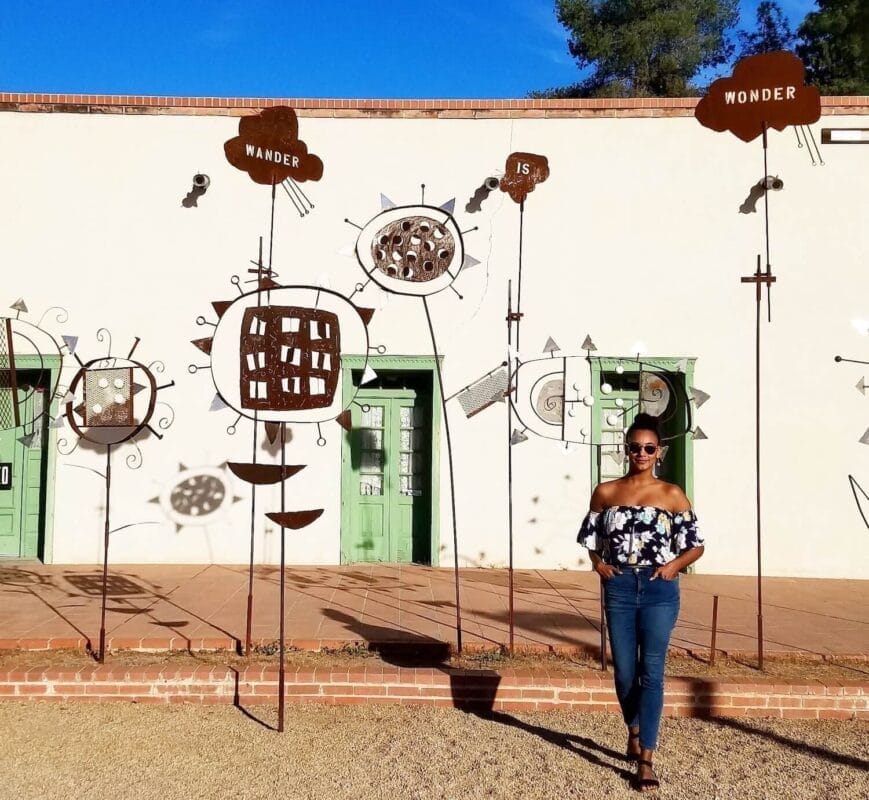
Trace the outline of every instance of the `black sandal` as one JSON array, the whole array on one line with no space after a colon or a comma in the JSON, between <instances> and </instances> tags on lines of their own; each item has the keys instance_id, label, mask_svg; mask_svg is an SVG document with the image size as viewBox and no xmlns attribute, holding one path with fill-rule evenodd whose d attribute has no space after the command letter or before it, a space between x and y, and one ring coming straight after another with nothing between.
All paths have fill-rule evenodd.
<instances>
[{"instance_id":1,"label":"black sandal","mask_svg":"<svg viewBox=\"0 0 869 800\"><path fill-rule=\"evenodd\" d=\"M641 778L637 775L634 779L634 788L638 791L654 790L660 788L660 782L657 777L649 778ZM651 761L641 759L637 759L638 771L640 766L645 766L649 768L654 775L653 765Z\"/></svg>"},{"instance_id":2,"label":"black sandal","mask_svg":"<svg viewBox=\"0 0 869 800\"><path fill-rule=\"evenodd\" d=\"M634 733L629 730L628 733L628 743L627 743L625 756L627 760L633 761L638 759L642 752L639 751L635 753L631 752L630 748L631 742L639 740L639 732Z\"/></svg>"}]
</instances>

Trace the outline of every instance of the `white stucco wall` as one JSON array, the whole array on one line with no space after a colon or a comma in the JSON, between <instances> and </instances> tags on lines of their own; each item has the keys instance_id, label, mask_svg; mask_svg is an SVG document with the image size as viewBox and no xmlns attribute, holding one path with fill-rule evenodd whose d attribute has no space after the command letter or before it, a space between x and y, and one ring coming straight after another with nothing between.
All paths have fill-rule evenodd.
<instances>
[{"instance_id":1,"label":"white stucco wall","mask_svg":"<svg viewBox=\"0 0 869 800\"><path fill-rule=\"evenodd\" d=\"M516 275L518 206L497 191L471 216L463 206L486 176L499 173L509 152L525 150L548 156L552 175L526 201L522 356L536 356L551 335L568 355L591 333L602 355L630 356L629 344L642 338L653 356L696 356L696 384L713 396L697 418L709 439L695 444L695 503L709 543L699 572L747 574L754 570L754 288L740 284L763 247L763 214L736 213L748 190L763 174L762 147L704 129L693 118L445 119L300 118L300 135L326 164L322 182L304 186L317 208L303 221L283 195L276 206L274 264L284 283L313 283L325 273L334 289L349 293L363 274L354 259L338 252L356 238L345 217L362 225L379 210L380 192L400 204L416 201L425 182L427 202L455 199L460 227L480 227L465 237L467 251L482 261L455 284L465 300L446 290L430 300L449 395L504 359L507 280ZM209 301L236 296L228 277L245 270L269 224L270 192L227 164L222 145L237 132L237 117L0 113L0 210L4 229L0 249L7 305L22 295L36 318L51 304L67 307L70 321L52 331L80 335L79 353L85 361L105 351L93 336L101 325L112 330L115 354L124 354L135 336L143 337L136 357L162 360L177 386L160 395L174 406L177 420L162 442L145 441L143 468L128 472L118 452L113 487L113 526L148 521L112 537L112 562L246 562L250 505L236 502L219 522L177 530L152 499L174 481L179 466L212 466L249 457L249 428L227 437L232 412L208 413L213 390L208 373L188 374L187 364L208 362L188 341L208 334L193 322L198 313L214 319ZM865 577L869 538L850 495L848 472L869 486L869 448L857 442L869 422L869 401L853 388L863 368L833 363L834 353L869 359L869 342L851 327L852 318L869 319L867 196L869 147L822 147L826 166L814 168L790 131L770 134L769 172L783 177L786 189L771 196L773 323L763 327L764 572L774 576ZM579 568L586 558L573 539L590 494L590 454L585 447L565 455L558 444L532 438L514 450L516 566ZM506 563L506 457L504 405L467 420L456 402L451 404L461 563L498 565ZM324 427L328 445L319 449L313 428L295 427L287 459L309 467L287 483L289 508L324 507L317 523L287 536L289 563L338 563L340 526L340 430ZM56 563L97 562L101 556L103 486L98 476L72 465L102 467L102 456L81 449L58 459L53 533L48 555ZM390 355L432 352L420 301L384 296L373 284L354 300L379 307L370 327L372 343L384 343ZM441 565L453 563L445 452L441 472ZM211 187L195 209L180 206L195 171L210 174ZM267 526L258 534L258 561L276 561L279 531ZM260 508L277 509L277 489L258 493ZM835 117L836 127L865 126L865 117ZM250 489L236 481L235 494L246 499Z\"/></svg>"}]
</instances>

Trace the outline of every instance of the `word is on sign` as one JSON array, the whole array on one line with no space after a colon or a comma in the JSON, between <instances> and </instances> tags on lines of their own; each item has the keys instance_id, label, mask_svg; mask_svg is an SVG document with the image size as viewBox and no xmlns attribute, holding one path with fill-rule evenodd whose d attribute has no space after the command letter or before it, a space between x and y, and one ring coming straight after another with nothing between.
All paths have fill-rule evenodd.
<instances>
[{"instance_id":1,"label":"word is on sign","mask_svg":"<svg viewBox=\"0 0 869 800\"><path fill-rule=\"evenodd\" d=\"M10 490L12 487L12 463L0 463L0 490Z\"/></svg>"},{"instance_id":2,"label":"word is on sign","mask_svg":"<svg viewBox=\"0 0 869 800\"><path fill-rule=\"evenodd\" d=\"M714 81L695 109L695 117L704 126L720 132L729 131L742 140L748 142L761 135L765 127L781 130L790 125L808 125L819 120L821 111L819 89L805 84L805 68L800 59L791 52L780 51L746 57L737 63L731 76Z\"/></svg>"},{"instance_id":3,"label":"word is on sign","mask_svg":"<svg viewBox=\"0 0 869 800\"><path fill-rule=\"evenodd\" d=\"M538 184L544 182L549 176L550 172L548 164L548 159L544 156L530 153L514 152L508 156L505 166L505 173L499 184L500 190L507 193L516 203L523 203L529 193L533 191Z\"/></svg>"}]
</instances>

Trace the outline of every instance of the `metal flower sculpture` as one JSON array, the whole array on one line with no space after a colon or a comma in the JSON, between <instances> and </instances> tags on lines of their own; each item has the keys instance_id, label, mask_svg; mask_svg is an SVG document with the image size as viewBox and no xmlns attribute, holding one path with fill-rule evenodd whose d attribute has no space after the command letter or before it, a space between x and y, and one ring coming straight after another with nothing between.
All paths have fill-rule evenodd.
<instances>
[{"instance_id":1,"label":"metal flower sculpture","mask_svg":"<svg viewBox=\"0 0 869 800\"><path fill-rule=\"evenodd\" d=\"M148 435L163 439L161 431L168 428L174 420L174 412L168 404L158 400L158 392L174 385L174 380L159 386L154 373L163 373L164 365L157 360L146 364L132 358L141 340L137 336L125 357L112 356L112 336L106 328L100 328L96 340L109 343L107 355L84 362L76 352L72 353L80 366L71 381L65 399L64 417L76 438L71 447L65 438L58 441L58 448L63 455L70 455L83 440L97 447L105 447L106 459L105 472L93 471L105 480L105 498L102 597L98 660L103 663L105 656L106 631L105 627L109 552L112 469L111 457L113 447L131 443L136 449L125 458L127 466L134 470L142 466L142 455L138 441ZM158 406L165 406L166 412L154 419Z\"/></svg>"},{"instance_id":2,"label":"metal flower sculpture","mask_svg":"<svg viewBox=\"0 0 869 800\"><path fill-rule=\"evenodd\" d=\"M359 230L355 245L355 255L368 280L357 284L354 294L363 291L372 282L388 293L421 298L429 330L443 410L449 468L452 516L457 625L457 650L462 650L462 633L458 565L458 543L453 463L449 419L434 327L427 298L448 288L463 299L453 284L465 270L481 262L466 252L463 236L478 227L462 231L454 218L455 198L439 206L425 204L425 187L423 183L420 204L398 206L381 193L381 211L363 226L344 220ZM376 373L369 371L370 379L376 378Z\"/></svg>"}]
</instances>

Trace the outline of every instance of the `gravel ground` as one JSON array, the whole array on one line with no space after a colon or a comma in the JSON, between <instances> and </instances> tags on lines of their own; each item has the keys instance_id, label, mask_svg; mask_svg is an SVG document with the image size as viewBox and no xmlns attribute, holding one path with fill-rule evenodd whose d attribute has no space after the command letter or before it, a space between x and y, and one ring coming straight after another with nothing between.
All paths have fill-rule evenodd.
<instances>
[{"instance_id":1,"label":"gravel ground","mask_svg":"<svg viewBox=\"0 0 869 800\"><path fill-rule=\"evenodd\" d=\"M15 800L100 798L153 800L296 798L374 800L505 798L629 798L638 796L628 787L629 765L619 755L624 745L624 730L617 716L562 713L500 715L487 719L452 710L385 706L288 706L286 732L282 737L232 707L145 707L128 704L72 704L2 702L0 710L0 798ZM857 722L762 720L711 721L664 719L657 763L665 797L740 800L869 797L869 761L865 761L869 724ZM274 709L256 707L252 713L268 724L275 724Z\"/></svg>"}]
</instances>

